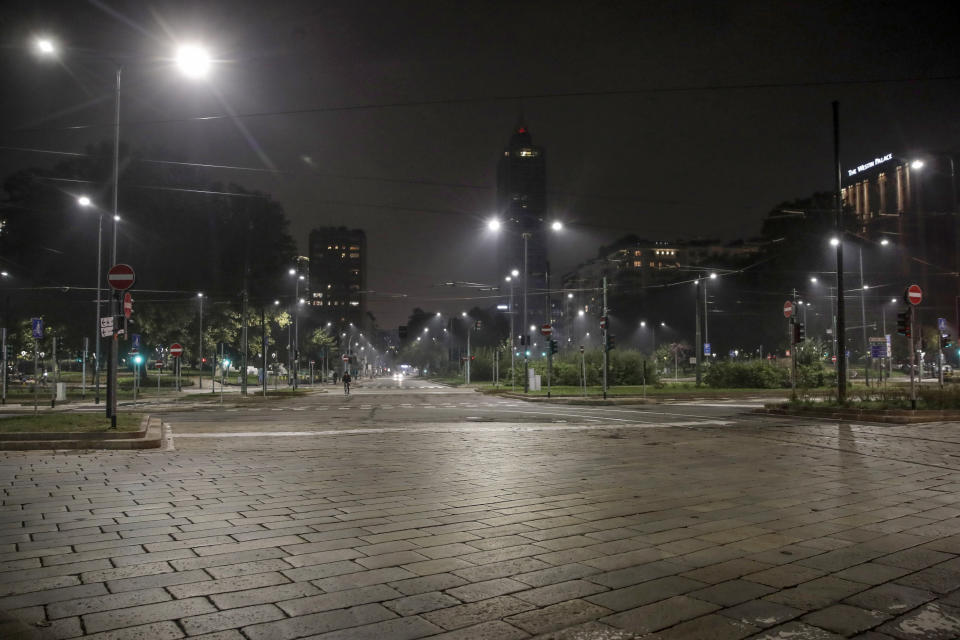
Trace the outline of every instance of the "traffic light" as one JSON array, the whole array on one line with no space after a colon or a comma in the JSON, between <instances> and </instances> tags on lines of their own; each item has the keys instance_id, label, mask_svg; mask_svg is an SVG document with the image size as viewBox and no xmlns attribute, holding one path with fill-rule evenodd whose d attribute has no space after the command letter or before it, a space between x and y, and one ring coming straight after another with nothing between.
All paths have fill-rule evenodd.
<instances>
[{"instance_id":1,"label":"traffic light","mask_svg":"<svg viewBox=\"0 0 960 640\"><path fill-rule=\"evenodd\" d=\"M953 341L952 337L948 334L941 334L941 348L949 348L953 345Z\"/></svg>"},{"instance_id":2,"label":"traffic light","mask_svg":"<svg viewBox=\"0 0 960 640\"><path fill-rule=\"evenodd\" d=\"M615 335L608 333L606 337L606 350L609 351L615 349Z\"/></svg>"},{"instance_id":3,"label":"traffic light","mask_svg":"<svg viewBox=\"0 0 960 640\"><path fill-rule=\"evenodd\" d=\"M911 336L910 314L909 310L897 314L897 334L909 337Z\"/></svg>"},{"instance_id":4,"label":"traffic light","mask_svg":"<svg viewBox=\"0 0 960 640\"><path fill-rule=\"evenodd\" d=\"M558 352L558 342L555 340L550 340L549 343L550 349L550 353L553 354L557 354Z\"/></svg>"},{"instance_id":5,"label":"traffic light","mask_svg":"<svg viewBox=\"0 0 960 640\"><path fill-rule=\"evenodd\" d=\"M474 330L477 331L481 331L483 326L481 320L477 320L475 321Z\"/></svg>"}]
</instances>

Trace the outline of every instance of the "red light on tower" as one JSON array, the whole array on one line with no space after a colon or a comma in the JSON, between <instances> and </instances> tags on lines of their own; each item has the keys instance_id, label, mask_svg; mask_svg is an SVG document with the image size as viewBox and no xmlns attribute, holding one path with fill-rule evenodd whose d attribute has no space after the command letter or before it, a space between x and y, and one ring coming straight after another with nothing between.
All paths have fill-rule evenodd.
<instances>
[{"instance_id":1,"label":"red light on tower","mask_svg":"<svg viewBox=\"0 0 960 640\"><path fill-rule=\"evenodd\" d=\"M521 134L526 133L527 133L527 128L522 126L518 128L517 133Z\"/></svg>"}]
</instances>

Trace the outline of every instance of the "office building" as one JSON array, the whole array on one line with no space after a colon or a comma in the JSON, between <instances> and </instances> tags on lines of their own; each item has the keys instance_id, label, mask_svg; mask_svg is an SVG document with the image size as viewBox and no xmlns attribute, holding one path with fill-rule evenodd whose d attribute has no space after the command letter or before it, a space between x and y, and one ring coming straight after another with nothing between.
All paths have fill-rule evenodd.
<instances>
[{"instance_id":1,"label":"office building","mask_svg":"<svg viewBox=\"0 0 960 640\"><path fill-rule=\"evenodd\" d=\"M325 227L312 230L309 237L309 305L315 309L317 320L342 326L352 322L356 326L362 328L366 327L367 311L366 299L367 275L367 255L366 236L363 230L340 227Z\"/></svg>"}]
</instances>

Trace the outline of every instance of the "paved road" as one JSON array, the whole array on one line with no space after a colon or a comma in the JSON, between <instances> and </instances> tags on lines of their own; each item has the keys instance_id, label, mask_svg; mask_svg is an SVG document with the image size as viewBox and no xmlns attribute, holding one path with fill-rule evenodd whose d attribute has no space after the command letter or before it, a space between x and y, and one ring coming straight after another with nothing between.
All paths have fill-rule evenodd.
<instances>
[{"instance_id":1,"label":"paved road","mask_svg":"<svg viewBox=\"0 0 960 640\"><path fill-rule=\"evenodd\" d=\"M153 453L5 453L0 460L0 606L14 621L0 624L0 638L25 628L41 637L170 638L206 636L210 640L321 638L657 638L960 638L960 436L952 423L901 427L760 418L743 413L761 401L693 402L645 406L586 407L505 400L418 381L379 380L360 384L348 398L336 391L247 408L170 412L168 448Z\"/></svg>"}]
</instances>

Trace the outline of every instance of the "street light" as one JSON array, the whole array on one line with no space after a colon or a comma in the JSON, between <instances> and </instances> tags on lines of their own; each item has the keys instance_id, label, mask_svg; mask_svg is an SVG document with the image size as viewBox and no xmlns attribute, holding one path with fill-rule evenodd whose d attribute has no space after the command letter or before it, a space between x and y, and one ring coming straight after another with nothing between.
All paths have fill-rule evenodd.
<instances>
[{"instance_id":1,"label":"street light","mask_svg":"<svg viewBox=\"0 0 960 640\"><path fill-rule=\"evenodd\" d=\"M201 78L207 75L211 65L211 59L207 50L200 46L191 44L190 45L181 45L177 51L175 60L177 65L186 76L193 78Z\"/></svg>"},{"instance_id":2,"label":"street light","mask_svg":"<svg viewBox=\"0 0 960 640\"><path fill-rule=\"evenodd\" d=\"M563 223L560 221L554 221L551 225L551 229L554 231L561 231L563 228Z\"/></svg>"},{"instance_id":3,"label":"street light","mask_svg":"<svg viewBox=\"0 0 960 640\"><path fill-rule=\"evenodd\" d=\"M916 159L912 161L910 165L912 169L918 170L924 167L924 161L920 159Z\"/></svg>"},{"instance_id":4,"label":"street light","mask_svg":"<svg viewBox=\"0 0 960 640\"><path fill-rule=\"evenodd\" d=\"M199 356L198 367L199 371L198 384L198 388L202 389L203 352L203 302L204 294L201 292L197 292L197 297L199 301L199 331L198 352Z\"/></svg>"},{"instance_id":5,"label":"street light","mask_svg":"<svg viewBox=\"0 0 960 640\"><path fill-rule=\"evenodd\" d=\"M501 226L501 222L495 218L491 218L487 223L488 229L492 231L498 231Z\"/></svg>"},{"instance_id":6,"label":"street light","mask_svg":"<svg viewBox=\"0 0 960 640\"><path fill-rule=\"evenodd\" d=\"M55 54L56 48L53 42L50 39L42 38L36 41L36 47L41 54L46 55L51 55Z\"/></svg>"},{"instance_id":7,"label":"street light","mask_svg":"<svg viewBox=\"0 0 960 640\"><path fill-rule=\"evenodd\" d=\"M80 206L85 208L91 206L92 202L89 197L85 196L81 196L77 198L77 202Z\"/></svg>"},{"instance_id":8,"label":"street light","mask_svg":"<svg viewBox=\"0 0 960 640\"><path fill-rule=\"evenodd\" d=\"M831 246L837 247L840 243L840 239L836 237L832 237L829 242L830 242Z\"/></svg>"}]
</instances>

